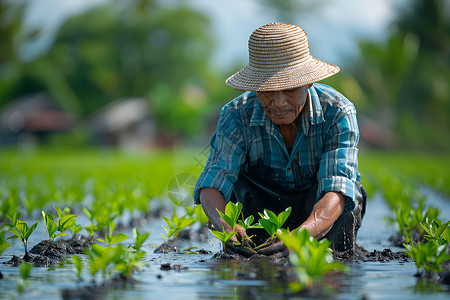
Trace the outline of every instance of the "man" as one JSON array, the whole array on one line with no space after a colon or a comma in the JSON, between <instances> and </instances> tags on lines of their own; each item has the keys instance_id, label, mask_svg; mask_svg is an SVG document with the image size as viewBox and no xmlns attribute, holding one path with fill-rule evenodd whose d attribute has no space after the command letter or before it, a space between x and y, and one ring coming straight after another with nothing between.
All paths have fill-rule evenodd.
<instances>
[{"instance_id":1,"label":"man","mask_svg":"<svg viewBox=\"0 0 450 300\"><path fill-rule=\"evenodd\" d=\"M359 135L355 109L352 103L332 88L315 82L338 73L340 68L316 59L311 56L305 31L297 26L283 23L271 23L256 29L249 38L249 65L226 80L226 85L245 92L222 108L216 131L210 142L211 151L205 167L198 180L194 192L195 203L201 204L214 230L233 231L220 217L217 210L224 211L227 201L242 202L244 217L254 215L258 221L258 212L268 209L278 213L292 206L292 212L284 226L292 230L300 226L306 228L314 238L329 238L333 249L342 251L353 247L356 233L365 210L365 192L359 183L361 179L357 169L357 160ZM276 242L271 246L261 249L258 253L270 255L280 252L285 255L287 250L281 242ZM232 240L249 235L242 227L236 226L237 233Z\"/></svg>"}]
</instances>

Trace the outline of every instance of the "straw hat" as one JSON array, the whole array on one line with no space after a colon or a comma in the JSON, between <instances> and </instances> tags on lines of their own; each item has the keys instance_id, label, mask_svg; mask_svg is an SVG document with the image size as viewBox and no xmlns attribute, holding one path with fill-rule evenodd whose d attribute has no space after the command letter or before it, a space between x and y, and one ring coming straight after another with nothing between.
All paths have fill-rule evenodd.
<instances>
[{"instance_id":1,"label":"straw hat","mask_svg":"<svg viewBox=\"0 0 450 300\"><path fill-rule=\"evenodd\" d=\"M226 84L231 87L239 90L250 91L271 91L289 89L298 87L313 83L333 75L339 72L339 67L319 60L312 57L310 53L306 32L298 26L284 23L270 23L255 30L251 35L248 42L249 54L249 65L233 75L226 80Z\"/></svg>"}]
</instances>

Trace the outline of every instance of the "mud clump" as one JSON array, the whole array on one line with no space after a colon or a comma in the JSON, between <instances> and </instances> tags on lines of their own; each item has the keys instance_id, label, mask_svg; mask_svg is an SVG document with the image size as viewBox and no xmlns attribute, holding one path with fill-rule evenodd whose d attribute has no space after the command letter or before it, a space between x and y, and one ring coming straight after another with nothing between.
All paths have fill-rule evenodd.
<instances>
[{"instance_id":1,"label":"mud clump","mask_svg":"<svg viewBox=\"0 0 450 300\"><path fill-rule=\"evenodd\" d=\"M154 253L169 253L178 252L180 248L178 239L171 239L164 243L162 244L154 250Z\"/></svg>"},{"instance_id":2,"label":"mud clump","mask_svg":"<svg viewBox=\"0 0 450 300\"><path fill-rule=\"evenodd\" d=\"M14 266L19 266L21 263L26 262L32 264L36 267L49 267L57 264L67 256L77 254L84 254L84 249L89 247L91 243L89 238L79 235L75 235L72 239L66 240L54 241L46 240L42 241L33 247L25 256L21 258L14 255L11 260L4 263Z\"/></svg>"},{"instance_id":3,"label":"mud clump","mask_svg":"<svg viewBox=\"0 0 450 300\"><path fill-rule=\"evenodd\" d=\"M400 233L394 233L389 239L389 240L394 246L401 247L406 243L406 236ZM427 241L424 237L424 235L416 228L413 229L413 230L410 238L413 244L413 245L417 245L419 242L426 243Z\"/></svg>"},{"instance_id":4,"label":"mud clump","mask_svg":"<svg viewBox=\"0 0 450 300\"><path fill-rule=\"evenodd\" d=\"M354 249L350 249L342 252L334 251L333 254L334 259L344 262L350 262L361 261L365 262L369 261L374 262L385 262L397 260L403 262L410 261L410 259L405 252L394 252L389 249L385 249L381 251L374 250L373 252L369 252L359 245L355 245Z\"/></svg>"},{"instance_id":5,"label":"mud clump","mask_svg":"<svg viewBox=\"0 0 450 300\"><path fill-rule=\"evenodd\" d=\"M165 263L167 264L161 264L160 270L166 271L173 270L180 271L187 270L188 268L188 267L180 265L173 265L169 263Z\"/></svg>"}]
</instances>

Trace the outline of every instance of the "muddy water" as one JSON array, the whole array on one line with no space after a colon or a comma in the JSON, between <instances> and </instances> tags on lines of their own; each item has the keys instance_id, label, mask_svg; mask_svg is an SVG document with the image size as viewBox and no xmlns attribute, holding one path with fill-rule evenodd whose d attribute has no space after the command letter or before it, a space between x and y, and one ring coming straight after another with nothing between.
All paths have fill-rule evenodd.
<instances>
[{"instance_id":1,"label":"muddy water","mask_svg":"<svg viewBox=\"0 0 450 300\"><path fill-rule=\"evenodd\" d=\"M213 254L182 254L178 253L162 254L155 254L152 247L146 247L147 254L144 259L148 266L134 276L137 282L121 287L105 290L97 296L107 299L159 299L212 299L216 298L227 299L274 299L278 298L299 299L306 297L345 299L442 299L448 299L450 290L448 286L428 285L414 276L416 269L414 262L391 261L387 262L358 262L348 263L352 270L347 274L331 274L325 277L320 286L328 286L327 293L318 288L315 295L291 295L287 287L289 282L295 279L293 270L282 261L252 260L247 261L221 260L215 259L212 255L221 249L220 243L211 235L209 241L205 243L182 244L181 248L193 246L211 251ZM4 275L0 282L0 299L61 299L63 289L82 289L91 284L87 267L82 275L89 281L77 281L70 265L66 265L61 268L33 268L28 283L20 295L17 290L18 269L4 264L0 264L0 272ZM381 220L390 212L380 196L374 196L368 204L367 212L357 240L358 244L370 251L391 248L394 252L402 249L390 246L388 239L395 230ZM159 233L163 231L159 222L153 222L141 230L153 232L145 246L161 244L163 240ZM0 258L0 262L8 261L14 255L23 255L22 246L17 242L8 248ZM442 207L442 217L450 215L449 200L433 193L433 205ZM29 242L31 246L46 238L45 228L40 224L38 229ZM161 270L162 264L170 264L170 270Z\"/></svg>"}]
</instances>

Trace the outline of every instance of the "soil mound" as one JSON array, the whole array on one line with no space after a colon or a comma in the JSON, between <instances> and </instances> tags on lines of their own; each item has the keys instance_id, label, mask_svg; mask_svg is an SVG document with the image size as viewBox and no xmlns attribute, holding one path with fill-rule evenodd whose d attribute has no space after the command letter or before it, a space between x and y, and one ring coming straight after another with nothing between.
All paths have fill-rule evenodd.
<instances>
[{"instance_id":1,"label":"soil mound","mask_svg":"<svg viewBox=\"0 0 450 300\"><path fill-rule=\"evenodd\" d=\"M21 263L26 262L32 264L36 267L49 267L57 264L68 255L79 254L84 254L84 248L88 248L91 243L88 237L76 235L72 239L66 240L54 241L46 240L42 241L36 245L22 258L18 257L14 255L11 260L4 263L14 266L19 266Z\"/></svg>"},{"instance_id":2,"label":"soil mound","mask_svg":"<svg viewBox=\"0 0 450 300\"><path fill-rule=\"evenodd\" d=\"M368 262L366 261L379 262L384 262L396 260L399 261L410 261L410 259L405 252L394 252L389 249L384 249L383 251L379 251L375 250L370 253L361 246L356 244L354 249L350 249L342 252L334 251L333 254L334 259L345 262L350 262L361 261Z\"/></svg>"}]
</instances>

